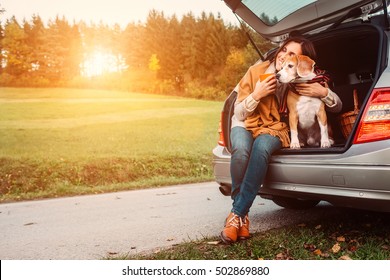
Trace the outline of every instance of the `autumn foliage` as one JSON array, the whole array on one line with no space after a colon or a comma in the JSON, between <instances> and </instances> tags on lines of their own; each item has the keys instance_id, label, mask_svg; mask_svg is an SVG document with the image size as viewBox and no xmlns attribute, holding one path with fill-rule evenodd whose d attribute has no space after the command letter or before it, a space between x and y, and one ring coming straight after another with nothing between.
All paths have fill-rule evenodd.
<instances>
[{"instance_id":1,"label":"autumn foliage","mask_svg":"<svg viewBox=\"0 0 390 280\"><path fill-rule=\"evenodd\" d=\"M254 63L259 57L248 43L248 38L238 26L225 23L220 17L204 13L197 19L191 12L179 19L175 16L167 17L161 12L151 10L145 23L130 23L123 29L118 25L110 26L103 24L69 23L67 19L58 17L45 24L37 14L30 21L25 20L21 23L13 17L1 23L0 51L0 86L35 87L77 87L86 88L94 87L180 95L200 98L215 99L223 98L234 86L250 64ZM273 46L256 36L257 46L264 52ZM105 66L100 70L96 68Z\"/></svg>"}]
</instances>

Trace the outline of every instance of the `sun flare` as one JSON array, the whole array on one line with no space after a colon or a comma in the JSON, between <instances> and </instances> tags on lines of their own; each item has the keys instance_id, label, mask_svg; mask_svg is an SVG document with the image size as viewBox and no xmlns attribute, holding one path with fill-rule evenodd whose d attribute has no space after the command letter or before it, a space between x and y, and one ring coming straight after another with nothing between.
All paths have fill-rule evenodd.
<instances>
[{"instance_id":1,"label":"sun flare","mask_svg":"<svg viewBox=\"0 0 390 280\"><path fill-rule=\"evenodd\" d=\"M86 55L85 59L81 66L81 74L86 77L92 77L101 76L105 74L116 72L121 72L127 68L124 59L121 55L115 55L108 51L95 50Z\"/></svg>"}]
</instances>

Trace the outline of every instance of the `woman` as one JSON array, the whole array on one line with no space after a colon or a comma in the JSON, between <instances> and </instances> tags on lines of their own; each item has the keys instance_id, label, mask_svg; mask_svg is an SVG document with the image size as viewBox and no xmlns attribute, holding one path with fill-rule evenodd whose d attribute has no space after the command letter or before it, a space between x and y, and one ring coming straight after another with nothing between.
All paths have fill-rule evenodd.
<instances>
[{"instance_id":1,"label":"woman","mask_svg":"<svg viewBox=\"0 0 390 280\"><path fill-rule=\"evenodd\" d=\"M229 244L238 240L250 238L248 212L264 180L267 171L269 159L274 152L284 147L289 147L290 142L287 124L281 120L284 96L288 90L286 85L278 84L274 74L259 82L259 74L274 73L280 70L285 59L290 56L304 54L315 60L316 56L313 44L305 38L294 37L285 41L276 53L273 59L264 61L251 66L236 88L238 95L232 120L231 139L232 145L231 168L233 207L225 222L225 226L220 236L223 242ZM306 83L296 85L296 90L302 95L321 98L326 105L328 111L337 112L341 111L342 103L338 96L327 87L317 83Z\"/></svg>"}]
</instances>

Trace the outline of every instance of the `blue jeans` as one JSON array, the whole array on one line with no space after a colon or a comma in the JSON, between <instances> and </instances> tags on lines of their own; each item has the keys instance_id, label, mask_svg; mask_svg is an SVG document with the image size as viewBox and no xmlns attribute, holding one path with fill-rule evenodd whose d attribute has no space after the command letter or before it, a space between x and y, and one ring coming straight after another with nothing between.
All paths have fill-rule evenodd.
<instances>
[{"instance_id":1,"label":"blue jeans","mask_svg":"<svg viewBox=\"0 0 390 280\"><path fill-rule=\"evenodd\" d=\"M251 206L258 193L260 186L262 185L267 172L269 160L273 152L281 149L282 145L279 138L266 134L262 134L254 139L251 132L242 127L233 127L231 131L231 139L232 147L230 168L232 181L232 193L233 205L232 212L243 218L248 213Z\"/></svg>"}]
</instances>

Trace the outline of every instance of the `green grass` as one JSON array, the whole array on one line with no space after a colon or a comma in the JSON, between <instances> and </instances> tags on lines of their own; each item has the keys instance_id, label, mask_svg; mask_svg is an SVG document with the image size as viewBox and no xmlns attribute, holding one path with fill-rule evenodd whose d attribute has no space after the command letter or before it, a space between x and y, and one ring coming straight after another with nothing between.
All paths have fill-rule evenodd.
<instances>
[{"instance_id":1,"label":"green grass","mask_svg":"<svg viewBox=\"0 0 390 280\"><path fill-rule=\"evenodd\" d=\"M237 242L232 245L225 245L219 242L217 237L183 243L166 249L159 249L154 252L134 255L124 255L115 259L172 260L193 260L197 259L216 260L257 260L261 259L270 260L337 260L341 259L366 260L390 260L390 221L387 213L373 213L347 210L344 214L332 219L311 222L306 224L298 224L254 234L249 240Z\"/></svg>"},{"instance_id":2,"label":"green grass","mask_svg":"<svg viewBox=\"0 0 390 280\"><path fill-rule=\"evenodd\" d=\"M36 89L2 88L0 94L0 201L19 200L105 192L192 182L212 180L211 151L217 140L217 129L222 103L166 96L111 91L68 89Z\"/></svg>"}]
</instances>

